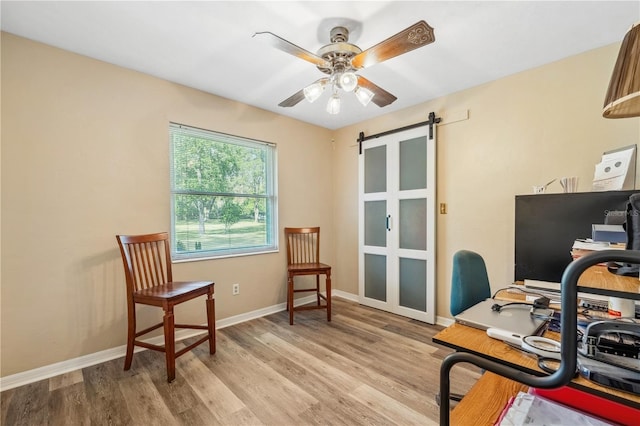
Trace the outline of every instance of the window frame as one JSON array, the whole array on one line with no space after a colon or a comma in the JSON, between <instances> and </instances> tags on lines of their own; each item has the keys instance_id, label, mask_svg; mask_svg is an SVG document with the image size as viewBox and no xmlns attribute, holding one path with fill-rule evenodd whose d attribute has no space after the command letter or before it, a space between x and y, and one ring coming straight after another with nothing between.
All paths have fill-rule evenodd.
<instances>
[{"instance_id":1,"label":"window frame","mask_svg":"<svg viewBox=\"0 0 640 426\"><path fill-rule=\"evenodd\" d=\"M216 259L230 257L254 255L277 252L279 251L277 184L277 146L273 143L185 125L179 123L169 122L170 199L171 223L170 233L171 250L171 258L173 263ZM264 199L266 203L265 212L266 243L262 245L230 247L218 249L177 251L178 241L176 237L176 199L177 195L202 195L233 198L255 198ZM265 194L247 193L221 192L185 189L176 187L175 162L175 148L174 137L178 134L197 137L215 142L254 149L258 148L265 150Z\"/></svg>"}]
</instances>

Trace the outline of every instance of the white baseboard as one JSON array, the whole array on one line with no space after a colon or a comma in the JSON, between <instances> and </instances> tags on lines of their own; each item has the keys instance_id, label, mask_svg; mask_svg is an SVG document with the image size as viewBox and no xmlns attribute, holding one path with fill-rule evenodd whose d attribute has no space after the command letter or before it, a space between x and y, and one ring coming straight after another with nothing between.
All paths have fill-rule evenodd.
<instances>
[{"instance_id":1,"label":"white baseboard","mask_svg":"<svg viewBox=\"0 0 640 426\"><path fill-rule=\"evenodd\" d=\"M125 356L126 352L126 345L116 347L71 359L0 378L0 392L31 383L42 380ZM216 330L233 325L282 311L286 310L286 303L281 303L273 306L222 319L216 322ZM204 331L179 330L175 333L177 341L186 339L204 333ZM331 295L353 301L358 302L358 296L338 290L334 290ZM316 296L312 295L294 300L296 306L313 302ZM150 343L160 345L164 344L163 335L144 340ZM136 346L135 352L147 350Z\"/></svg>"},{"instance_id":2,"label":"white baseboard","mask_svg":"<svg viewBox=\"0 0 640 426\"><path fill-rule=\"evenodd\" d=\"M436 319L436 324L439 325L446 327L447 327L453 324L455 321L454 319L445 317L437 316Z\"/></svg>"},{"instance_id":3,"label":"white baseboard","mask_svg":"<svg viewBox=\"0 0 640 426\"><path fill-rule=\"evenodd\" d=\"M346 292L338 290L332 290L332 296L336 296L353 302L359 303L359 296L356 294Z\"/></svg>"}]
</instances>

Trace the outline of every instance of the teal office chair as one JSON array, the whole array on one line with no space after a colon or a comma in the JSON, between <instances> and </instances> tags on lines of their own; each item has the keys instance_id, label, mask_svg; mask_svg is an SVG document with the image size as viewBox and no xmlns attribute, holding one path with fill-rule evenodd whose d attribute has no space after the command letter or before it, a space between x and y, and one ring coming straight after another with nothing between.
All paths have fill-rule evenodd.
<instances>
[{"instance_id":1,"label":"teal office chair","mask_svg":"<svg viewBox=\"0 0 640 426\"><path fill-rule=\"evenodd\" d=\"M472 306L486 299L491 297L491 293L489 281L485 263L481 255L472 251L464 250L460 250L454 254L453 261L450 306L451 315L455 316Z\"/></svg>"},{"instance_id":2,"label":"teal office chair","mask_svg":"<svg viewBox=\"0 0 640 426\"><path fill-rule=\"evenodd\" d=\"M489 281L485 263L481 255L472 251L466 250L460 250L454 254L453 258L450 309L451 315L455 316L472 306L486 299L491 297L491 293ZM450 399L456 401L460 401L464 395L450 393ZM436 394L436 401L440 406L440 394Z\"/></svg>"}]
</instances>

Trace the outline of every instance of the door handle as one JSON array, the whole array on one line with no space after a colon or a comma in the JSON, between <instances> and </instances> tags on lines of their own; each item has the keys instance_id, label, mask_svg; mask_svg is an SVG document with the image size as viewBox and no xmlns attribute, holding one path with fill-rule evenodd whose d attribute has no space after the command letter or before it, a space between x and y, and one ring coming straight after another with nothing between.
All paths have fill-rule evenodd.
<instances>
[{"instance_id":1,"label":"door handle","mask_svg":"<svg viewBox=\"0 0 640 426\"><path fill-rule=\"evenodd\" d=\"M391 221L391 215L387 215L386 218L386 227L387 231L390 231L391 229L392 224Z\"/></svg>"}]
</instances>

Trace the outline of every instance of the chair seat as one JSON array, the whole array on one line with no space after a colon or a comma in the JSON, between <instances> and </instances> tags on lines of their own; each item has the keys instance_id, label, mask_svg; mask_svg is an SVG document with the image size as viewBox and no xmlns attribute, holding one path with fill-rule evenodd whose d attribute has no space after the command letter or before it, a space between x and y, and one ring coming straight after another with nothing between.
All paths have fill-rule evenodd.
<instances>
[{"instance_id":1,"label":"chair seat","mask_svg":"<svg viewBox=\"0 0 640 426\"><path fill-rule=\"evenodd\" d=\"M312 272L321 271L321 273L331 270L331 266L321 263L301 263L295 264L288 265L288 272L295 273L299 274Z\"/></svg>"},{"instance_id":2,"label":"chair seat","mask_svg":"<svg viewBox=\"0 0 640 426\"><path fill-rule=\"evenodd\" d=\"M205 281L187 281L183 282L171 282L161 285L135 291L133 294L135 302L140 303L154 305L162 305L163 302L174 303L179 303L180 301L207 294L209 287L213 287L214 283Z\"/></svg>"}]
</instances>

